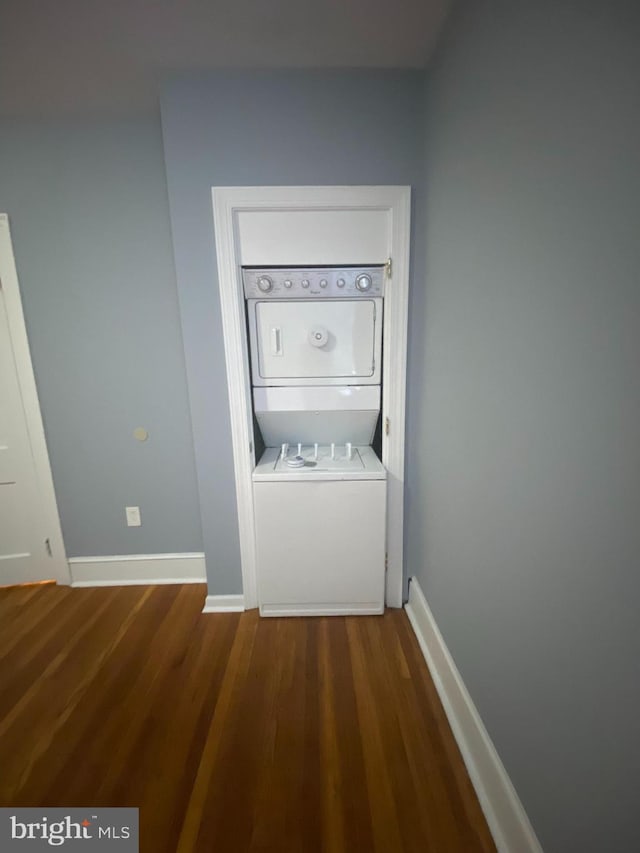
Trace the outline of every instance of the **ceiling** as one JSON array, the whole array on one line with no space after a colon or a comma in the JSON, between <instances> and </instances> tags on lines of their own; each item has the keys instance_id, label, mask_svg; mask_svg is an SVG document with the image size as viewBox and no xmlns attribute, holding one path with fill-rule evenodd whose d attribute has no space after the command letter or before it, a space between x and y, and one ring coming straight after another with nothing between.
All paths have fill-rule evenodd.
<instances>
[{"instance_id":1,"label":"ceiling","mask_svg":"<svg viewBox=\"0 0 640 853\"><path fill-rule=\"evenodd\" d=\"M158 81L171 73L224 67L267 68L393 67L420 68L428 63L451 0L54 0L0 0L0 115L43 116L88 112L117 113L153 109L157 103Z\"/></svg>"}]
</instances>

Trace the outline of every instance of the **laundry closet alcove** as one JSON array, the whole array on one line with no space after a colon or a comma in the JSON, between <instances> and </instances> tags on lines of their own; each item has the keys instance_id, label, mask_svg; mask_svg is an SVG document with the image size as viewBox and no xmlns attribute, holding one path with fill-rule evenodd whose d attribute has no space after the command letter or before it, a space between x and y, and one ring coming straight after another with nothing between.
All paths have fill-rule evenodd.
<instances>
[{"instance_id":1,"label":"laundry closet alcove","mask_svg":"<svg viewBox=\"0 0 640 853\"><path fill-rule=\"evenodd\" d=\"M263 615L380 612L383 606L402 606L404 435L409 259L410 188L397 186L305 187L213 187L214 233L218 267L233 447L245 609L259 606ZM269 569L287 557L281 543L291 534L291 562L282 575ZM302 370L276 369L294 349L301 357ZM335 531L335 552L325 548ZM323 423L316 441L312 425ZM319 542L325 551L313 562Z\"/></svg>"}]
</instances>

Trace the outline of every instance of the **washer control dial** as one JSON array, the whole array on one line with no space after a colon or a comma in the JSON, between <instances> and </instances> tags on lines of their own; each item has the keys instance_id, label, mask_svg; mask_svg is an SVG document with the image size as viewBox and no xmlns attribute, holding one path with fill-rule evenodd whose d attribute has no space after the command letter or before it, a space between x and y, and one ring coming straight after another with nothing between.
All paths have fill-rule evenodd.
<instances>
[{"instance_id":1,"label":"washer control dial","mask_svg":"<svg viewBox=\"0 0 640 853\"><path fill-rule=\"evenodd\" d=\"M362 292L366 292L371 288L372 284L372 279L370 275L364 273L357 276L355 283L358 290Z\"/></svg>"},{"instance_id":2,"label":"washer control dial","mask_svg":"<svg viewBox=\"0 0 640 853\"><path fill-rule=\"evenodd\" d=\"M320 287L322 288L326 288L328 284L328 283L327 279L322 279L320 282Z\"/></svg>"},{"instance_id":3,"label":"washer control dial","mask_svg":"<svg viewBox=\"0 0 640 853\"><path fill-rule=\"evenodd\" d=\"M290 289L292 286L292 282L290 279L286 279L284 283L285 288Z\"/></svg>"},{"instance_id":4,"label":"washer control dial","mask_svg":"<svg viewBox=\"0 0 640 853\"><path fill-rule=\"evenodd\" d=\"M303 288L308 288L310 285L310 283L308 279L304 279L301 283Z\"/></svg>"},{"instance_id":5,"label":"washer control dial","mask_svg":"<svg viewBox=\"0 0 640 853\"><path fill-rule=\"evenodd\" d=\"M344 278L338 278L337 282L337 286L340 288L342 288L345 286L345 282L346 283Z\"/></svg>"},{"instance_id":6,"label":"washer control dial","mask_svg":"<svg viewBox=\"0 0 640 853\"><path fill-rule=\"evenodd\" d=\"M262 292L267 293L273 289L273 282L271 278L267 276L263 276L258 279L258 287Z\"/></svg>"}]
</instances>

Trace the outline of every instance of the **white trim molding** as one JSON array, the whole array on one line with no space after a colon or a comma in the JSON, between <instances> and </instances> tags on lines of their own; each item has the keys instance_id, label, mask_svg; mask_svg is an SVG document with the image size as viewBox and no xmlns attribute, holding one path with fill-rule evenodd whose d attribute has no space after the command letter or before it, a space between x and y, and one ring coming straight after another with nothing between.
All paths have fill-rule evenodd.
<instances>
[{"instance_id":1,"label":"white trim molding","mask_svg":"<svg viewBox=\"0 0 640 853\"><path fill-rule=\"evenodd\" d=\"M205 557L203 553L165 553L148 555L124 555L77 557L69 559L72 587L89 587L135 585L206 583Z\"/></svg>"},{"instance_id":2,"label":"white trim molding","mask_svg":"<svg viewBox=\"0 0 640 853\"><path fill-rule=\"evenodd\" d=\"M229 190L212 189L213 213L221 308L233 450L242 578L244 600L248 608L257 607L257 588L253 494L251 477L255 462L251 416L252 411L250 389L249 364L244 315L244 306L238 275L239 248L235 232L235 212L239 202Z\"/></svg>"},{"instance_id":3,"label":"white trim molding","mask_svg":"<svg viewBox=\"0 0 640 853\"><path fill-rule=\"evenodd\" d=\"M240 594L236 595L207 595L202 613L241 612L245 610L244 601L244 596Z\"/></svg>"},{"instance_id":4,"label":"white trim molding","mask_svg":"<svg viewBox=\"0 0 640 853\"><path fill-rule=\"evenodd\" d=\"M400 608L403 604L404 481L405 427L406 375L409 290L410 224L410 187L388 187L394 194L387 199L391 215L389 241L389 256L391 260L390 278L385 294L383 340L387 342L383 361L382 402L382 461L387 471L387 530L386 606Z\"/></svg>"},{"instance_id":5,"label":"white trim molding","mask_svg":"<svg viewBox=\"0 0 640 853\"><path fill-rule=\"evenodd\" d=\"M34 463L42 511L43 553L47 541L50 559L46 569L47 577L54 578L61 584L69 584L70 577L58 511L51 468L28 340L7 213L0 213L0 286L3 292L16 368Z\"/></svg>"},{"instance_id":6,"label":"white trim molding","mask_svg":"<svg viewBox=\"0 0 640 853\"><path fill-rule=\"evenodd\" d=\"M488 824L499 853L544 853L519 798L448 650L417 580L411 577L406 612L417 638Z\"/></svg>"},{"instance_id":7,"label":"white trim molding","mask_svg":"<svg viewBox=\"0 0 640 853\"><path fill-rule=\"evenodd\" d=\"M384 211L388 214L386 245L380 245L380 262L391 259L390 278L385 296L383 335L386 341L394 343L384 349L382 419L388 429L383 430L382 461L388 473L386 605L393 607L402 607L403 574L404 439L410 222L410 186L212 187L213 214L232 435L244 602L248 610L257 606L257 587L252 473L255 463L248 349L241 277L241 244L239 217L257 212L302 211Z\"/></svg>"}]
</instances>

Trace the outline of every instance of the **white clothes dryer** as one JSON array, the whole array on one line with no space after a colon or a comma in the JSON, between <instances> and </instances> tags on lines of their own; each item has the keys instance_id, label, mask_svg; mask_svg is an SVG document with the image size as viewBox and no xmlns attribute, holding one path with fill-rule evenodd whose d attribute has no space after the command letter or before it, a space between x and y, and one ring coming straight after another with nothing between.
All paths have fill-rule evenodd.
<instances>
[{"instance_id":1,"label":"white clothes dryer","mask_svg":"<svg viewBox=\"0 0 640 853\"><path fill-rule=\"evenodd\" d=\"M366 268L259 270L244 270L244 285L247 302L253 386L379 385L381 374L382 322L384 278L383 267Z\"/></svg>"}]
</instances>

